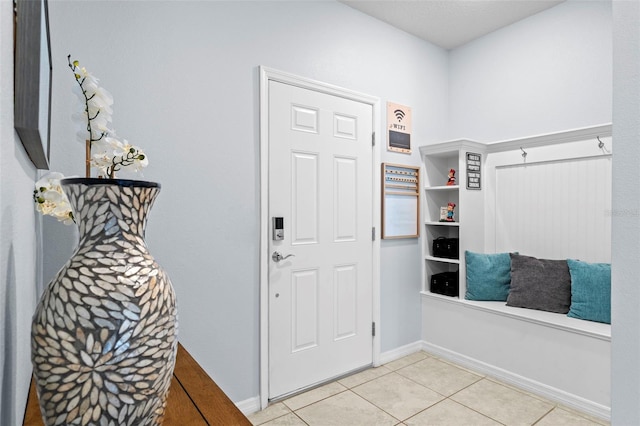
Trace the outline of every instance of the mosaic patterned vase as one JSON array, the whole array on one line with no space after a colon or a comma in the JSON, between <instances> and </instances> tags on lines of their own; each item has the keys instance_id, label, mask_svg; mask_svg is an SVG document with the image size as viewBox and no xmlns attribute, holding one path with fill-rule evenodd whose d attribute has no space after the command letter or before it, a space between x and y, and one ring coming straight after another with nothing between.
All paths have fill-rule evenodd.
<instances>
[{"instance_id":1,"label":"mosaic patterned vase","mask_svg":"<svg viewBox=\"0 0 640 426\"><path fill-rule=\"evenodd\" d=\"M31 337L31 354L42 417L47 425L156 425L162 422L176 357L177 343L177 313L175 295L169 278L149 253L144 239L147 215L160 189L160 184L141 181L86 178L63 179L61 184L70 201L80 236L77 250L44 291L33 318Z\"/></svg>"}]
</instances>

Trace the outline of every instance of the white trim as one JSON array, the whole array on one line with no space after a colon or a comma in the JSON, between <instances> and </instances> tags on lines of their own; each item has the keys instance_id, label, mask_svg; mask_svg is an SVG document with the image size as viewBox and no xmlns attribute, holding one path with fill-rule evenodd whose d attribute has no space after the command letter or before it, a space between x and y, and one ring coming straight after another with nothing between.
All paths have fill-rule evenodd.
<instances>
[{"instance_id":1,"label":"white trim","mask_svg":"<svg viewBox=\"0 0 640 426\"><path fill-rule=\"evenodd\" d=\"M268 222L268 78L267 71L260 66L260 83L259 87L260 93L260 108L259 112L260 118L260 214L260 275L259 279L260 293L260 381L259 397L261 409L265 409L268 405L268 293L265 288L268 284L268 226L265 226Z\"/></svg>"},{"instance_id":2,"label":"white trim","mask_svg":"<svg viewBox=\"0 0 640 426\"><path fill-rule=\"evenodd\" d=\"M598 125L532 136L514 139L493 142L486 144L487 148L487 153L515 150L521 148L529 148L575 142L598 137L607 137L612 135L612 123Z\"/></svg>"},{"instance_id":3,"label":"white trim","mask_svg":"<svg viewBox=\"0 0 640 426\"><path fill-rule=\"evenodd\" d=\"M466 139L457 139L437 143L435 144L424 145L418 148L422 157L426 154L431 155L442 153L449 154L453 151L466 150L479 150L484 152L487 146L488 145L474 140Z\"/></svg>"},{"instance_id":4,"label":"white trim","mask_svg":"<svg viewBox=\"0 0 640 426\"><path fill-rule=\"evenodd\" d=\"M241 401L235 403L236 407L246 416L257 412L261 410L260 396L256 396L251 398Z\"/></svg>"},{"instance_id":5,"label":"white trim","mask_svg":"<svg viewBox=\"0 0 640 426\"><path fill-rule=\"evenodd\" d=\"M377 367L381 364L380 357L381 328L380 297L380 250L382 229L381 226L381 170L379 165L381 164L381 149L384 139L384 130L382 126L383 121L381 115L380 98L372 98L373 116L372 128L375 130L375 146L373 149L373 172L372 193L373 197L372 216L373 223L376 229L373 245L372 274L372 289L373 293L372 302L373 306L372 311L373 320L376 326L376 334L373 339L373 366Z\"/></svg>"},{"instance_id":6,"label":"white trim","mask_svg":"<svg viewBox=\"0 0 640 426\"><path fill-rule=\"evenodd\" d=\"M385 352L380 355L380 363L385 364L423 350L424 342L422 341L417 341Z\"/></svg>"},{"instance_id":7,"label":"white trim","mask_svg":"<svg viewBox=\"0 0 640 426\"><path fill-rule=\"evenodd\" d=\"M610 421L611 417L611 408L595 402L522 376L464 355L427 342L422 342L422 349L427 352L479 373L495 378L501 381L545 398L559 403L587 414L592 415L605 420Z\"/></svg>"},{"instance_id":8,"label":"white trim","mask_svg":"<svg viewBox=\"0 0 640 426\"><path fill-rule=\"evenodd\" d=\"M534 165L538 165L560 163L567 163L576 161L580 161L596 159L601 158L612 158L613 155L609 153L600 154L572 157L552 159L536 161L528 162L514 163L495 165L493 168L496 170L506 169L510 169L522 167L526 167Z\"/></svg>"},{"instance_id":9,"label":"white trim","mask_svg":"<svg viewBox=\"0 0 640 426\"><path fill-rule=\"evenodd\" d=\"M423 145L419 148L422 155L427 154L433 155L442 152L447 152L458 149L461 142L465 148L486 149L486 154L520 149L562 144L572 142L576 142L598 137L608 137L612 136L612 123L597 125L563 131L530 136L514 139L485 143L465 138L445 141L434 144Z\"/></svg>"},{"instance_id":10,"label":"white trim","mask_svg":"<svg viewBox=\"0 0 640 426\"><path fill-rule=\"evenodd\" d=\"M260 144L260 277L259 281L260 289L260 386L259 405L263 410L268 404L269 385L268 338L268 247L269 242L268 215L268 156L269 152L268 141L268 81L276 81L371 105L373 110L372 125L378 139L373 150L373 177L372 188L373 194L372 217L373 223L376 228L376 238L373 244L372 273L372 314L373 320L376 324L376 335L373 339L372 357L374 366L378 366L380 362L380 220L380 173L378 165L380 164L380 137L383 133L381 126L380 98L375 97L314 80L305 78L266 67L259 66Z\"/></svg>"}]
</instances>

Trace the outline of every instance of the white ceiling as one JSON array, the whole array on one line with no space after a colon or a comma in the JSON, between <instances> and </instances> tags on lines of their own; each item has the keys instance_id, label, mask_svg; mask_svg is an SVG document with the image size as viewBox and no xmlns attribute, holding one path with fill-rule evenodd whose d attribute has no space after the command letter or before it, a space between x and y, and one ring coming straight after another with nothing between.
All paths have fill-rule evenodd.
<instances>
[{"instance_id":1,"label":"white ceiling","mask_svg":"<svg viewBox=\"0 0 640 426\"><path fill-rule=\"evenodd\" d=\"M342 3L391 25L448 50L455 48L475 39L561 3L566 0L405 0L338 0Z\"/></svg>"}]
</instances>

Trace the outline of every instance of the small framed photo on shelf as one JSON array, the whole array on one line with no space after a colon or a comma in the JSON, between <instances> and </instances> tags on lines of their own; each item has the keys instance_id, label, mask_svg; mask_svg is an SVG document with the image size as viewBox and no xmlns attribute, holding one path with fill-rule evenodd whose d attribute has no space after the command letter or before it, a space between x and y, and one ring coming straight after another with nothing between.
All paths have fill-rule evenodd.
<instances>
[{"instance_id":1,"label":"small framed photo on shelf","mask_svg":"<svg viewBox=\"0 0 640 426\"><path fill-rule=\"evenodd\" d=\"M447 219L448 212L448 208L446 207L440 207L440 216L439 221L442 222L446 221Z\"/></svg>"}]
</instances>

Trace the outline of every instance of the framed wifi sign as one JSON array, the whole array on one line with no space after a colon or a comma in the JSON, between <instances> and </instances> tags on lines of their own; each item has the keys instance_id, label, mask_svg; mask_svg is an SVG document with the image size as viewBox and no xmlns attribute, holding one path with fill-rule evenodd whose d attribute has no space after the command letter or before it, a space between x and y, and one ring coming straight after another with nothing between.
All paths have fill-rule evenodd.
<instances>
[{"instance_id":1,"label":"framed wifi sign","mask_svg":"<svg viewBox=\"0 0 640 426\"><path fill-rule=\"evenodd\" d=\"M412 120L410 107L405 106L389 102L387 102L388 143L388 150L391 151L411 154L411 124Z\"/></svg>"}]
</instances>

